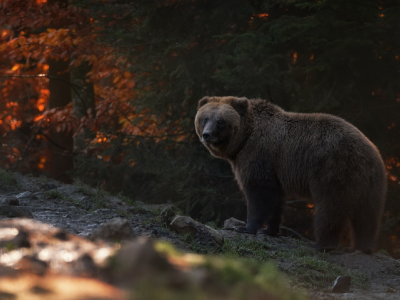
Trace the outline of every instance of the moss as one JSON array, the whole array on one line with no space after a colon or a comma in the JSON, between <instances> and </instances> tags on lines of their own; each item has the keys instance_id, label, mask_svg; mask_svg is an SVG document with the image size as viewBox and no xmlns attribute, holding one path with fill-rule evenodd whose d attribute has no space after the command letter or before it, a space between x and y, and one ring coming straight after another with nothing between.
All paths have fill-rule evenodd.
<instances>
[{"instance_id":1,"label":"moss","mask_svg":"<svg viewBox=\"0 0 400 300\"><path fill-rule=\"evenodd\" d=\"M117 194L116 197L122 200L127 204L133 206L137 206L138 204L132 199L124 195L121 192Z\"/></svg>"},{"instance_id":2,"label":"moss","mask_svg":"<svg viewBox=\"0 0 400 300\"><path fill-rule=\"evenodd\" d=\"M152 217L154 218L150 218L146 220L143 220L142 223L144 225L157 224L161 224L162 222L161 218L159 217Z\"/></svg>"},{"instance_id":3,"label":"moss","mask_svg":"<svg viewBox=\"0 0 400 300\"><path fill-rule=\"evenodd\" d=\"M11 251L16 249L16 248L13 242L7 242L5 246L5 248L8 250L6 251Z\"/></svg>"},{"instance_id":4,"label":"moss","mask_svg":"<svg viewBox=\"0 0 400 300\"><path fill-rule=\"evenodd\" d=\"M262 262L261 263L251 259L231 258L224 256L196 255L197 254L183 254L178 251L172 246L164 242L158 242L155 246L156 250L160 252L170 260L176 263L180 266L184 266L189 278L191 270L195 269L205 271L207 280L199 286L194 284L187 284L176 290L169 288L162 284L157 286L157 289L146 287L146 284L140 284L139 288L135 288L135 299L191 299L195 300L199 299L238 299L236 300L255 299L298 300L308 299L300 292L289 289L284 279L279 274L273 264Z\"/></svg>"},{"instance_id":5,"label":"moss","mask_svg":"<svg viewBox=\"0 0 400 300\"><path fill-rule=\"evenodd\" d=\"M180 237L181 241L185 242L191 250L197 253L204 254L215 254L218 252L217 249L207 246L202 244L191 235L192 234L187 233L185 234L181 234Z\"/></svg>"},{"instance_id":6,"label":"moss","mask_svg":"<svg viewBox=\"0 0 400 300\"><path fill-rule=\"evenodd\" d=\"M391 256L390 255L386 249L382 249L378 250L378 253L380 253L387 256Z\"/></svg>"},{"instance_id":7,"label":"moss","mask_svg":"<svg viewBox=\"0 0 400 300\"><path fill-rule=\"evenodd\" d=\"M119 216L127 218L127 216L128 218L130 214L126 211L121 209L116 209L116 212Z\"/></svg>"},{"instance_id":8,"label":"moss","mask_svg":"<svg viewBox=\"0 0 400 300\"><path fill-rule=\"evenodd\" d=\"M17 188L18 186L18 185L17 181L13 173L2 169L0 169L0 187L6 189Z\"/></svg>"},{"instance_id":9,"label":"moss","mask_svg":"<svg viewBox=\"0 0 400 300\"><path fill-rule=\"evenodd\" d=\"M50 199L60 199L64 200L67 198L58 190L54 189L52 190L51 190L45 193L45 196Z\"/></svg>"},{"instance_id":10,"label":"moss","mask_svg":"<svg viewBox=\"0 0 400 300\"><path fill-rule=\"evenodd\" d=\"M150 211L152 214L156 215L160 215L162 210L163 209L157 208L149 208L148 211Z\"/></svg>"},{"instance_id":11,"label":"moss","mask_svg":"<svg viewBox=\"0 0 400 300\"><path fill-rule=\"evenodd\" d=\"M350 275L353 279L353 284L356 288L367 289L367 278L365 274L347 271L337 265L327 261L327 254L321 253L317 253L314 249L299 245L289 246L285 248L281 245L273 244L267 244L267 242L253 239L248 239L241 237L237 237L232 240L226 240L222 248L224 255L235 258L242 257L246 257L258 261L274 261L282 272L284 272L293 283L302 287L320 290L325 290L331 286L337 276L344 275Z\"/></svg>"},{"instance_id":12,"label":"moss","mask_svg":"<svg viewBox=\"0 0 400 300\"><path fill-rule=\"evenodd\" d=\"M82 184L78 184L80 185L77 185L78 189L78 191L87 196L95 196L98 194L93 190L95 189L93 189L87 185Z\"/></svg>"},{"instance_id":13,"label":"moss","mask_svg":"<svg viewBox=\"0 0 400 300\"><path fill-rule=\"evenodd\" d=\"M154 244L155 249L159 252L167 256L173 257L178 256L180 257L184 254L182 253L175 248L172 244L162 241L155 241Z\"/></svg>"},{"instance_id":14,"label":"moss","mask_svg":"<svg viewBox=\"0 0 400 300\"><path fill-rule=\"evenodd\" d=\"M82 184L78 185L77 184L78 190L78 191L87 196L90 197L91 201L94 206L91 210L92 211L96 209L107 208L107 197L111 197L109 193L103 190L100 190L94 189L86 185Z\"/></svg>"},{"instance_id":15,"label":"moss","mask_svg":"<svg viewBox=\"0 0 400 300\"><path fill-rule=\"evenodd\" d=\"M214 229L218 229L217 223L215 221L212 221L208 222L204 225L206 225Z\"/></svg>"},{"instance_id":16,"label":"moss","mask_svg":"<svg viewBox=\"0 0 400 300\"><path fill-rule=\"evenodd\" d=\"M78 186L78 191L87 196L95 198L95 202L98 204L96 208L104 208L105 206L105 201L107 197L112 197L114 196L122 200L127 204L131 206L137 206L138 204L132 199L122 194L121 192L117 194L113 195L110 193L104 190L100 189L95 189L85 184L76 184L77 188Z\"/></svg>"},{"instance_id":17,"label":"moss","mask_svg":"<svg viewBox=\"0 0 400 300\"><path fill-rule=\"evenodd\" d=\"M37 179L37 181L41 184L45 184L47 183L49 179L46 177L42 175L40 175Z\"/></svg>"},{"instance_id":18,"label":"moss","mask_svg":"<svg viewBox=\"0 0 400 300\"><path fill-rule=\"evenodd\" d=\"M54 189L45 193L45 196L50 199L58 199L66 201L71 203L80 208L84 209L84 205L81 202L74 199L66 196L62 194L59 190L55 189Z\"/></svg>"}]
</instances>

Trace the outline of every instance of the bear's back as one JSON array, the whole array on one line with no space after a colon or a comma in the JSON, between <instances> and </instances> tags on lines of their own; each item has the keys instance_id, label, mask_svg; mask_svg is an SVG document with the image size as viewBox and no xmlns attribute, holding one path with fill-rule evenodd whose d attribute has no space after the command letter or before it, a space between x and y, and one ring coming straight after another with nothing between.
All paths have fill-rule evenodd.
<instances>
[{"instance_id":1,"label":"bear's back","mask_svg":"<svg viewBox=\"0 0 400 300\"><path fill-rule=\"evenodd\" d=\"M278 180L286 192L302 197L312 197L312 186L325 187L342 187L349 184L368 184L378 178L384 177L384 166L378 150L355 126L336 116L320 113L300 113L286 112L274 104L261 100L250 100L250 109L253 120L253 131L247 146L253 153L253 157L268 161L276 174Z\"/></svg>"}]
</instances>

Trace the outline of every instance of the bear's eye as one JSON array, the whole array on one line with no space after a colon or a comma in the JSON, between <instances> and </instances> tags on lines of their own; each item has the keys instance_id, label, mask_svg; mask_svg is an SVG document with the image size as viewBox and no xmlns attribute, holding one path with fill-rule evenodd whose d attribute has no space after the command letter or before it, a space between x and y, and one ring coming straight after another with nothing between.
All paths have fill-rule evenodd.
<instances>
[{"instance_id":1,"label":"bear's eye","mask_svg":"<svg viewBox=\"0 0 400 300\"><path fill-rule=\"evenodd\" d=\"M220 125L225 124L225 121L223 120L218 120L218 124Z\"/></svg>"}]
</instances>

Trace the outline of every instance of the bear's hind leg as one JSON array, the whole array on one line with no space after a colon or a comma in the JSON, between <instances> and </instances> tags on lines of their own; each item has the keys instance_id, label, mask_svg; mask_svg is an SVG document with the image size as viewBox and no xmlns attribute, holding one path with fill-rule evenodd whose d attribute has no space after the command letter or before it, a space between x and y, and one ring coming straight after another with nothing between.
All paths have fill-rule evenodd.
<instances>
[{"instance_id":1,"label":"bear's hind leg","mask_svg":"<svg viewBox=\"0 0 400 300\"><path fill-rule=\"evenodd\" d=\"M267 197L266 218L267 228L265 229L259 230L259 234L260 233L272 236L277 236L280 232L280 227L282 220L283 206L282 193L278 190L272 190L268 192Z\"/></svg>"},{"instance_id":2,"label":"bear's hind leg","mask_svg":"<svg viewBox=\"0 0 400 300\"><path fill-rule=\"evenodd\" d=\"M333 199L324 199L318 202L316 206L314 224L314 233L317 240L317 244L313 247L320 251L328 252L333 250L338 247L340 240L340 236L342 232L348 221L347 213L339 203Z\"/></svg>"},{"instance_id":3,"label":"bear's hind leg","mask_svg":"<svg viewBox=\"0 0 400 300\"><path fill-rule=\"evenodd\" d=\"M369 207L370 208L362 207L364 208L351 217L351 222L353 234L353 244L354 250L359 250L367 254L371 254L374 250L376 245L377 239L379 222L381 213L379 208Z\"/></svg>"}]
</instances>

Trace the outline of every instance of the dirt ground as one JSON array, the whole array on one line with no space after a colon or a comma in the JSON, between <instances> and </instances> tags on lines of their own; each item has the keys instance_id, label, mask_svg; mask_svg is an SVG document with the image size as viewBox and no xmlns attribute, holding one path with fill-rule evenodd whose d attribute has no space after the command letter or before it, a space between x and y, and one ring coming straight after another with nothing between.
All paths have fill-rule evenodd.
<instances>
[{"instance_id":1,"label":"dirt ground","mask_svg":"<svg viewBox=\"0 0 400 300\"><path fill-rule=\"evenodd\" d=\"M139 205L133 205L125 199L108 195L84 186L63 184L54 180L24 176L20 174L15 174L18 187L4 188L0 189L0 200L10 196L18 196L20 206L29 210L35 219L79 236L85 238L96 228L103 223L115 217L122 217L127 219L137 236L145 236L155 239L165 240L185 251L192 251L189 243L172 230L166 230L159 220L159 212L168 205L161 206L147 205L139 202ZM367 283L365 289L359 289L352 287L348 293L334 294L328 291L308 290L312 299L358 299L362 300L377 299L393 300L400 299L400 262L384 254L378 253L371 255L356 252L354 253L332 253L327 255L327 260L339 266L344 270L356 271L366 277ZM282 238L278 241L268 237L262 240L267 244L272 243L277 247L297 247L296 239ZM234 240L238 234L231 231L219 229L220 234L227 240ZM248 239L262 239L258 236L246 235Z\"/></svg>"}]
</instances>

